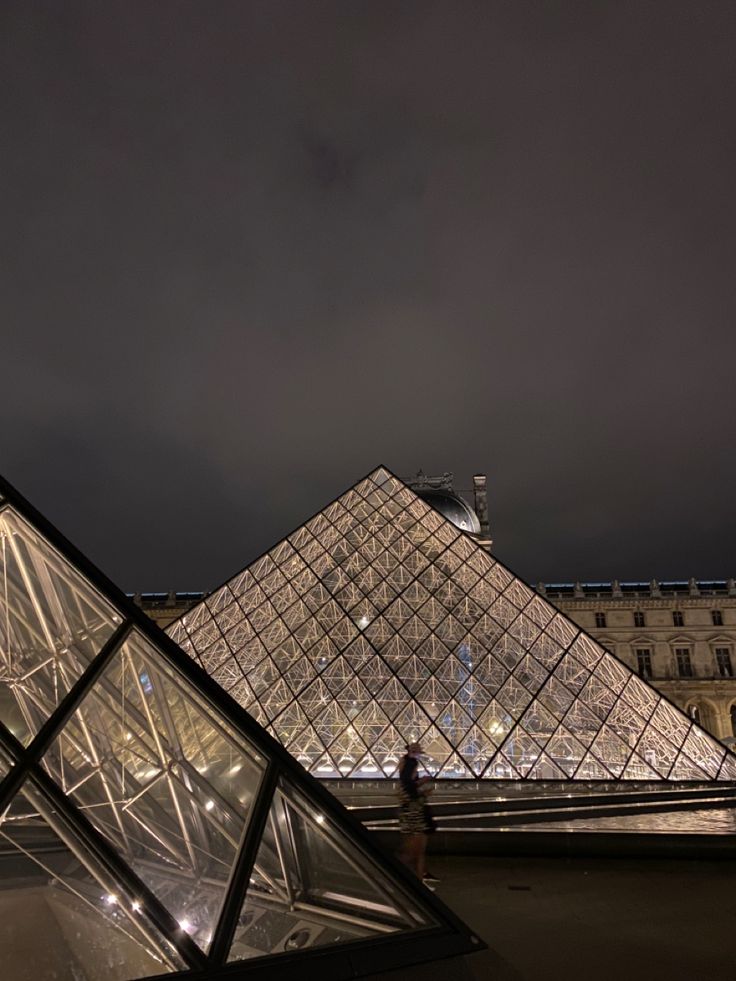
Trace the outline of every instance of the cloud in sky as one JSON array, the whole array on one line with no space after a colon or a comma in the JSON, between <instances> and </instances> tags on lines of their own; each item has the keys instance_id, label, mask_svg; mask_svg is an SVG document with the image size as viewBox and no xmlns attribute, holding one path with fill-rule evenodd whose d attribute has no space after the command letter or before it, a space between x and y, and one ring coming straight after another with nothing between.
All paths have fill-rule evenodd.
<instances>
[{"instance_id":1,"label":"cloud in sky","mask_svg":"<svg viewBox=\"0 0 736 981\"><path fill-rule=\"evenodd\" d=\"M733 413L735 200L736 16L725 4L371 3L163 3L7 3L0 14L3 156L0 292L2 299L2 471L127 589L211 588L380 462L402 475L453 470L459 487L470 487L472 472L488 472L492 524L500 556L530 579L733 575Z\"/></svg>"}]
</instances>

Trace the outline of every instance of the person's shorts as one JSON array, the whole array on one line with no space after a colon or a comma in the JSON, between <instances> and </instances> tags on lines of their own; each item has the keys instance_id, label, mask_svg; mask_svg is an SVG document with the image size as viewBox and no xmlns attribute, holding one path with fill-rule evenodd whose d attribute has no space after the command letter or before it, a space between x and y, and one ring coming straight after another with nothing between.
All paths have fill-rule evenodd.
<instances>
[{"instance_id":1,"label":"person's shorts","mask_svg":"<svg viewBox=\"0 0 736 981\"><path fill-rule=\"evenodd\" d=\"M400 833L409 835L416 834L427 834L430 830L425 811L425 800L420 796L418 799L408 799L400 803L399 810L399 827Z\"/></svg>"}]
</instances>

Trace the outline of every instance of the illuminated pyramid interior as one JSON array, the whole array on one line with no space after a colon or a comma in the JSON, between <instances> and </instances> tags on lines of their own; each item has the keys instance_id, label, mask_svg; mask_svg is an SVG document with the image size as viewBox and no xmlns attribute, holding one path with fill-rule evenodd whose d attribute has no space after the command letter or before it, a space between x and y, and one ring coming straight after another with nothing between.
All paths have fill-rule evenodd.
<instances>
[{"instance_id":1,"label":"illuminated pyramid interior","mask_svg":"<svg viewBox=\"0 0 736 981\"><path fill-rule=\"evenodd\" d=\"M736 757L494 558L470 536L434 510L385 468L380 467L169 627L168 632L223 687L286 746L309 771L324 778L393 776L407 740L421 739L431 767L440 777L548 780L710 781L736 779Z\"/></svg>"},{"instance_id":2,"label":"illuminated pyramid interior","mask_svg":"<svg viewBox=\"0 0 736 981\"><path fill-rule=\"evenodd\" d=\"M405 871L388 865L338 803L275 742L9 487L0 483L0 944L6 981L44 977L120 981L179 971L202 979L219 966L238 961L267 965L286 954L327 957L327 977L360 975L360 950L373 943L372 966L392 965L391 943L398 937L408 963L432 956L427 944L439 935L444 949L461 953L479 943Z\"/></svg>"}]
</instances>

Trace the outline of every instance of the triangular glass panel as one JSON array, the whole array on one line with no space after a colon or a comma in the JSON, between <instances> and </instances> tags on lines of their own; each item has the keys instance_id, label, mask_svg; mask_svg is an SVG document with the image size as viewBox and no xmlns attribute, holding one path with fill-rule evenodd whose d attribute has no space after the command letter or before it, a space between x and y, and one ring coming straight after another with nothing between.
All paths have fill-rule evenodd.
<instances>
[{"instance_id":1,"label":"triangular glass panel","mask_svg":"<svg viewBox=\"0 0 736 981\"><path fill-rule=\"evenodd\" d=\"M588 753L582 762L575 774L575 778L587 781L598 780L610 780L616 775L604 767L595 757Z\"/></svg>"},{"instance_id":2,"label":"triangular glass panel","mask_svg":"<svg viewBox=\"0 0 736 981\"><path fill-rule=\"evenodd\" d=\"M638 756L634 755L629 760L624 772L624 779L640 781L648 781L660 779L659 773Z\"/></svg>"},{"instance_id":3,"label":"triangular glass panel","mask_svg":"<svg viewBox=\"0 0 736 981\"><path fill-rule=\"evenodd\" d=\"M530 779L540 780L544 781L549 780L564 780L568 779L568 774L562 767L543 752L535 762L531 768L528 775Z\"/></svg>"},{"instance_id":4,"label":"triangular glass panel","mask_svg":"<svg viewBox=\"0 0 736 981\"><path fill-rule=\"evenodd\" d=\"M340 770L334 760L329 753L323 753L317 760L315 768L315 772L319 774L321 778L333 778L341 776Z\"/></svg>"},{"instance_id":5,"label":"triangular glass panel","mask_svg":"<svg viewBox=\"0 0 736 981\"><path fill-rule=\"evenodd\" d=\"M681 780L700 781L707 780L708 776L704 769L702 769L684 753L680 753L670 774L670 779Z\"/></svg>"}]
</instances>

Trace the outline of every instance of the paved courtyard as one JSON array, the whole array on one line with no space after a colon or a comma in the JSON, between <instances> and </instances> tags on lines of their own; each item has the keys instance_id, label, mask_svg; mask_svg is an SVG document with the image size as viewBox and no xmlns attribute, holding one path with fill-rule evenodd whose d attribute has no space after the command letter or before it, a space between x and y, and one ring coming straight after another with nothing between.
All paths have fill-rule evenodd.
<instances>
[{"instance_id":1,"label":"paved courtyard","mask_svg":"<svg viewBox=\"0 0 736 981\"><path fill-rule=\"evenodd\" d=\"M647 981L681 981L734 981L736 977L736 861L662 861L448 857L431 856L431 868L441 879L437 894L483 937L491 949L467 959L475 981Z\"/></svg>"}]
</instances>

